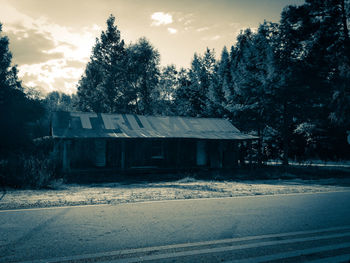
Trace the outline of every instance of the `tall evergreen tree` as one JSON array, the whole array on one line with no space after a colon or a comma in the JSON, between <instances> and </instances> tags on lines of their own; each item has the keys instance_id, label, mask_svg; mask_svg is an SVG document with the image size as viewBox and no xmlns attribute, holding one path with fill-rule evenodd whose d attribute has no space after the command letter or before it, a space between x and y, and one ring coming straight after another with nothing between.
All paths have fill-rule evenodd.
<instances>
[{"instance_id":1,"label":"tall evergreen tree","mask_svg":"<svg viewBox=\"0 0 350 263\"><path fill-rule=\"evenodd\" d=\"M126 112L129 102L126 95L125 84L125 57L126 53L123 40L121 40L120 32L114 24L115 22L115 18L112 14L107 21L107 30L102 32L100 38L96 40L95 46L93 48L89 63L87 64L85 72L78 84L78 91L79 105L80 109L85 111L106 112Z\"/></svg>"},{"instance_id":2,"label":"tall evergreen tree","mask_svg":"<svg viewBox=\"0 0 350 263\"><path fill-rule=\"evenodd\" d=\"M323 85L328 89L328 96L331 100L329 104L330 108L329 117L333 124L340 125L344 125L350 128L350 120L346 117L349 113L350 89L349 85L350 53L350 37L349 33L350 15L350 2L345 0L329 0L318 3L313 0L307 0L305 6L310 16L315 18L309 22L313 27L314 31L312 35L317 37L306 39L310 43L309 62L317 59L317 64L312 64L318 73L317 77L321 80Z\"/></svg>"},{"instance_id":3,"label":"tall evergreen tree","mask_svg":"<svg viewBox=\"0 0 350 263\"><path fill-rule=\"evenodd\" d=\"M75 111L77 106L77 96L74 94L70 95L56 91L55 91L48 93L44 99L43 102L48 112L59 111Z\"/></svg>"},{"instance_id":4,"label":"tall evergreen tree","mask_svg":"<svg viewBox=\"0 0 350 263\"><path fill-rule=\"evenodd\" d=\"M290 98L290 104L285 112L290 112L290 125L285 125L285 131L293 130L293 125L296 132L306 137L316 145L317 152L331 152L330 139L332 144L336 144L336 138L346 135L344 128L340 135L333 135L334 130L340 128L333 125L344 125L344 114L348 111L349 92L348 87L349 78L347 74L349 67L349 49L348 16L346 10L347 1L337 0L317 1L311 0L298 7L292 6L287 7L282 14L279 43L280 47L277 51L279 64L284 83L279 90L286 90L279 95Z\"/></svg>"},{"instance_id":5,"label":"tall evergreen tree","mask_svg":"<svg viewBox=\"0 0 350 263\"><path fill-rule=\"evenodd\" d=\"M272 94L273 89L274 63L273 50L267 37L268 31L268 24L264 24L259 27L258 33L254 33L248 29L241 33L238 37L236 46L232 51L232 57L231 76L232 82L231 87L224 87L228 103L226 107L230 112L234 123L243 130L254 133L259 136L258 147L258 159L261 163L262 157L262 143L265 137L264 131L268 130L273 114L271 110L273 105Z\"/></svg>"},{"instance_id":6,"label":"tall evergreen tree","mask_svg":"<svg viewBox=\"0 0 350 263\"><path fill-rule=\"evenodd\" d=\"M164 115L174 115L176 111L176 106L174 102L175 100L176 94L179 84L178 76L178 72L175 65L172 64L162 68L158 85L157 90L154 94L157 95L155 99L155 106L154 113Z\"/></svg>"},{"instance_id":7,"label":"tall evergreen tree","mask_svg":"<svg viewBox=\"0 0 350 263\"><path fill-rule=\"evenodd\" d=\"M225 116L225 103L226 105L225 96L225 90L230 90L231 80L230 67L231 63L229 54L226 47L224 47L222 52L221 57L214 69L214 73L212 75L207 97L208 97L206 105L207 109L207 115L211 117L221 117Z\"/></svg>"},{"instance_id":8,"label":"tall evergreen tree","mask_svg":"<svg viewBox=\"0 0 350 263\"><path fill-rule=\"evenodd\" d=\"M277 82L280 82L275 86L274 93L275 109L277 116L275 126L278 131L282 153L283 164L287 165L291 149L293 137L293 131L298 124L303 122L306 117L305 112L309 105L310 97L310 87L305 80L304 75L306 68L304 47L304 43L300 39L301 35L300 24L297 18L297 14L304 12L300 7L290 6L283 11L281 17L278 34L274 42L275 62L279 78Z\"/></svg>"},{"instance_id":9,"label":"tall evergreen tree","mask_svg":"<svg viewBox=\"0 0 350 263\"><path fill-rule=\"evenodd\" d=\"M188 90L189 104L191 105L191 109L189 112L190 116L208 116L207 108L206 106L207 100L207 96L212 79L214 74L215 68L215 55L213 51L207 48L203 56L195 54L189 72L190 85L187 90Z\"/></svg>"},{"instance_id":10,"label":"tall evergreen tree","mask_svg":"<svg viewBox=\"0 0 350 263\"><path fill-rule=\"evenodd\" d=\"M191 81L190 79L188 70L181 68L178 73L177 87L174 94L174 105L176 106L175 111L176 115L183 116L193 116L193 108L191 103L192 99L191 86Z\"/></svg>"},{"instance_id":11,"label":"tall evergreen tree","mask_svg":"<svg viewBox=\"0 0 350 263\"><path fill-rule=\"evenodd\" d=\"M127 81L126 85L133 99L130 104L135 104L135 112L139 114L153 114L155 104L152 103L156 101L159 94L157 94L157 87L159 80L160 70L159 66L160 62L160 57L159 53L146 38L141 38L134 44L130 45L127 49Z\"/></svg>"}]
</instances>

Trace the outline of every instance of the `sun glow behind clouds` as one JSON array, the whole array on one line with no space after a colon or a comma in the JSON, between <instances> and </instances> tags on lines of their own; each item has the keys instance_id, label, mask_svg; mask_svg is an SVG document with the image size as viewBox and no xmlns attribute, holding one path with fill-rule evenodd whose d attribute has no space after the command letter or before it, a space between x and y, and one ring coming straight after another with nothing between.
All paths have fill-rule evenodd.
<instances>
[{"instance_id":1,"label":"sun glow behind clouds","mask_svg":"<svg viewBox=\"0 0 350 263\"><path fill-rule=\"evenodd\" d=\"M25 84L29 85L29 84L43 87L47 91L59 90L67 93L71 93L75 92L77 83L83 73L84 65L88 60L96 36L91 29L85 29L80 32L74 32L67 28L61 27L52 24L46 26L50 33L55 46L54 48L41 52L48 54L63 54L63 59L51 59L43 63L39 63L26 64L19 66L19 75L26 79L26 76L32 76L31 81ZM68 63L72 61L76 63Z\"/></svg>"},{"instance_id":2,"label":"sun glow behind clouds","mask_svg":"<svg viewBox=\"0 0 350 263\"><path fill-rule=\"evenodd\" d=\"M24 86L29 87L37 87L46 92L57 90L68 93L74 93L76 90L76 85L82 74L86 63L88 60L96 37L101 33L101 28L94 24L88 27L85 27L78 31L72 28L55 24L45 17L33 18L19 12L14 8L5 4L1 7L6 11L2 19L4 34L9 36L10 44L10 49L13 54L13 63L18 64L19 76L23 81Z\"/></svg>"}]
</instances>

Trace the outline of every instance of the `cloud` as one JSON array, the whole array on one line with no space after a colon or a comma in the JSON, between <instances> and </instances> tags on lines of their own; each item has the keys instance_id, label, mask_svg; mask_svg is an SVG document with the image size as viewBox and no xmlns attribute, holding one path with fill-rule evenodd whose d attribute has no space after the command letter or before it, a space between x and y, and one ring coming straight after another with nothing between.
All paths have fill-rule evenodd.
<instances>
[{"instance_id":1,"label":"cloud","mask_svg":"<svg viewBox=\"0 0 350 263\"><path fill-rule=\"evenodd\" d=\"M190 20L186 20L183 24L186 26L187 26L194 22L194 20L192 19L188 19Z\"/></svg>"},{"instance_id":2,"label":"cloud","mask_svg":"<svg viewBox=\"0 0 350 263\"><path fill-rule=\"evenodd\" d=\"M212 37L211 36L210 40L215 41L221 38L221 36L220 35L216 35Z\"/></svg>"},{"instance_id":3,"label":"cloud","mask_svg":"<svg viewBox=\"0 0 350 263\"><path fill-rule=\"evenodd\" d=\"M85 63L80 61L74 60L67 60L66 63L66 67L77 68L81 68L85 66L87 64Z\"/></svg>"},{"instance_id":4,"label":"cloud","mask_svg":"<svg viewBox=\"0 0 350 263\"><path fill-rule=\"evenodd\" d=\"M1 3L1 21L2 23L6 23L6 28L12 27L7 25L17 24L21 23L28 27L32 27L33 25L33 19L30 17L17 11L17 10L8 3L4 2L5 3Z\"/></svg>"},{"instance_id":5,"label":"cloud","mask_svg":"<svg viewBox=\"0 0 350 263\"><path fill-rule=\"evenodd\" d=\"M209 27L202 27L195 30L198 32L206 31L210 29Z\"/></svg>"},{"instance_id":6,"label":"cloud","mask_svg":"<svg viewBox=\"0 0 350 263\"><path fill-rule=\"evenodd\" d=\"M239 28L243 27L242 26L242 24L238 22L233 22L229 24L230 27Z\"/></svg>"},{"instance_id":7,"label":"cloud","mask_svg":"<svg viewBox=\"0 0 350 263\"><path fill-rule=\"evenodd\" d=\"M196 16L192 13L189 13L185 14L181 16L176 20L180 23L181 23L186 26L187 25L192 24L190 23L194 22L194 17ZM181 15L180 13L179 15Z\"/></svg>"},{"instance_id":8,"label":"cloud","mask_svg":"<svg viewBox=\"0 0 350 263\"><path fill-rule=\"evenodd\" d=\"M210 40L208 41L216 41L222 38L221 37L220 35L214 35L216 36L208 37L203 37L202 40L206 41Z\"/></svg>"},{"instance_id":9,"label":"cloud","mask_svg":"<svg viewBox=\"0 0 350 263\"><path fill-rule=\"evenodd\" d=\"M95 42L95 39L100 33L101 28L95 24L81 28L75 29L71 27L58 25L47 18L42 16L31 17L19 12L19 11L8 4L5 4L0 12L4 23L4 35L8 36L10 41L10 49L13 54L13 63L18 64L19 76L22 81L24 87L32 87L49 92L55 90L59 90L68 93L75 92L77 83L81 76L91 53L91 49Z\"/></svg>"},{"instance_id":10,"label":"cloud","mask_svg":"<svg viewBox=\"0 0 350 263\"><path fill-rule=\"evenodd\" d=\"M10 48L13 54L13 59L16 64L31 64L44 62L48 60L55 59L63 58L64 54L61 52L50 51L56 47L55 42L49 33L45 34L39 32L34 29L25 29L25 30L20 27L18 27L17 31L9 31L5 33L9 37L10 43Z\"/></svg>"},{"instance_id":11,"label":"cloud","mask_svg":"<svg viewBox=\"0 0 350 263\"><path fill-rule=\"evenodd\" d=\"M177 33L177 29L169 27L170 28L167 28L169 33L172 34L176 34Z\"/></svg>"},{"instance_id":12,"label":"cloud","mask_svg":"<svg viewBox=\"0 0 350 263\"><path fill-rule=\"evenodd\" d=\"M157 26L171 24L173 21L172 15L168 13L160 12L156 12L151 15L151 18L153 21L151 25L153 26Z\"/></svg>"},{"instance_id":13,"label":"cloud","mask_svg":"<svg viewBox=\"0 0 350 263\"><path fill-rule=\"evenodd\" d=\"M79 68L79 61L71 61L64 59L54 59L45 62L36 64L26 65L19 66L19 76L23 81L24 86L31 87L39 87L44 90L48 92L55 90L61 91L67 93L71 93L76 91L76 85L82 74L84 68L82 62Z\"/></svg>"}]
</instances>

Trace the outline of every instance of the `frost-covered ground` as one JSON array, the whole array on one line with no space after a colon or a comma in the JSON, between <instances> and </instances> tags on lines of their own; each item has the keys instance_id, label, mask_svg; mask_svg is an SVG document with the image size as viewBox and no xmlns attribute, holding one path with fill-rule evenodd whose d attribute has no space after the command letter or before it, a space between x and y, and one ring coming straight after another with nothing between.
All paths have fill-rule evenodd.
<instances>
[{"instance_id":1,"label":"frost-covered ground","mask_svg":"<svg viewBox=\"0 0 350 263\"><path fill-rule=\"evenodd\" d=\"M310 180L299 180L297 179L285 181L276 180L254 181L210 181L196 180L192 178L186 178L181 180L172 182L143 183L137 184L107 183L109 184L95 184L86 186L76 185L60 185L57 190L12 190L8 189L0 201L0 209L9 209L39 207L62 206L99 204L114 204L130 202L136 202L160 200L224 197L267 195L299 193L306 193L350 190L350 179L344 179L340 182L334 179L327 179L314 181ZM335 185L339 183L344 186Z\"/></svg>"},{"instance_id":2,"label":"frost-covered ground","mask_svg":"<svg viewBox=\"0 0 350 263\"><path fill-rule=\"evenodd\" d=\"M330 161L314 160L311 160L307 161L303 161L299 162L293 161L289 161L289 164L293 166L304 166L306 167L311 166L318 167L343 168L350 168L350 161ZM281 165L282 163L282 161L278 160L272 160L265 163L268 165Z\"/></svg>"}]
</instances>

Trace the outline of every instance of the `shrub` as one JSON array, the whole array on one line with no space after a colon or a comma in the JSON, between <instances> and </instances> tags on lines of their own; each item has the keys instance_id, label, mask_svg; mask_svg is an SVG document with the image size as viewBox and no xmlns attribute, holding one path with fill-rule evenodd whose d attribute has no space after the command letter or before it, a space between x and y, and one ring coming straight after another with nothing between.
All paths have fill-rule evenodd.
<instances>
[{"instance_id":1,"label":"shrub","mask_svg":"<svg viewBox=\"0 0 350 263\"><path fill-rule=\"evenodd\" d=\"M59 175L57 167L57 163L52 154L52 145L53 147L52 139L48 138L40 138L42 139L35 140L31 148L26 150L26 151L9 154L5 159L0 160L0 176L2 180L1 184L17 188L31 187L29 188L42 188L49 187L51 181L57 179Z\"/></svg>"},{"instance_id":2,"label":"shrub","mask_svg":"<svg viewBox=\"0 0 350 263\"><path fill-rule=\"evenodd\" d=\"M23 160L23 167L24 181L27 186L34 188L40 188L47 187L50 183L56 176L56 172L55 165L54 161L50 158L42 158L43 156L29 156Z\"/></svg>"}]
</instances>

